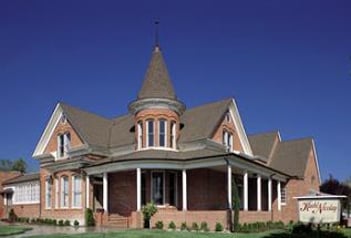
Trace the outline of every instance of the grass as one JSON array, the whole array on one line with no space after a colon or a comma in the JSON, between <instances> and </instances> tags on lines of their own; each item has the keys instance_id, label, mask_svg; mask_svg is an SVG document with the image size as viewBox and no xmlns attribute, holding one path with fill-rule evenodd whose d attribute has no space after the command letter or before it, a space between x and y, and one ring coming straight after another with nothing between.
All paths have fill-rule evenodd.
<instances>
[{"instance_id":1,"label":"grass","mask_svg":"<svg viewBox=\"0 0 351 238\"><path fill-rule=\"evenodd\" d=\"M33 228L24 227L20 226L8 225L0 225L0 236L5 236L21 234L28 230L30 230Z\"/></svg>"},{"instance_id":2,"label":"grass","mask_svg":"<svg viewBox=\"0 0 351 238\"><path fill-rule=\"evenodd\" d=\"M267 232L251 234L243 234L213 233L191 232L176 232L172 231L168 232L167 231L147 230L129 230L127 231L123 231L107 233L89 233L70 235L52 235L49 237L58 238L65 238L63 237L75 238L120 238L118 237L125 238L189 238L193 237L208 238L230 238L228 237L235 238L262 238L272 233L273 232ZM30 238L40 238L47 237L47 234L42 236L34 236Z\"/></svg>"},{"instance_id":3,"label":"grass","mask_svg":"<svg viewBox=\"0 0 351 238\"><path fill-rule=\"evenodd\" d=\"M351 238L351 228L345 228L341 230L342 233L348 237L350 237Z\"/></svg>"}]
</instances>

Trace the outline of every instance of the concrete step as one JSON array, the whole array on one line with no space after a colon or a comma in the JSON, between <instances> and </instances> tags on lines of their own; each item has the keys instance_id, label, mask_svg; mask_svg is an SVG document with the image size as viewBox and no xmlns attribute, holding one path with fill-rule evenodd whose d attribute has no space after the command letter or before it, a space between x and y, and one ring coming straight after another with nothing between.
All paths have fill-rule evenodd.
<instances>
[{"instance_id":1,"label":"concrete step","mask_svg":"<svg viewBox=\"0 0 351 238\"><path fill-rule=\"evenodd\" d=\"M117 214L110 214L108 218L108 224L106 225L113 227L124 229L130 228L129 227L129 222L127 217L124 217Z\"/></svg>"}]
</instances>

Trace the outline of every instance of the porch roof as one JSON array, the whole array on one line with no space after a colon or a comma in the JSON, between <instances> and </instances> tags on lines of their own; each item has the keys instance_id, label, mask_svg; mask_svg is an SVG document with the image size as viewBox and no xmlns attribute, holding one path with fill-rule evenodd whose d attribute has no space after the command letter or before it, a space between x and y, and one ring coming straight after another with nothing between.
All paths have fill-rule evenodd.
<instances>
[{"instance_id":1,"label":"porch roof","mask_svg":"<svg viewBox=\"0 0 351 238\"><path fill-rule=\"evenodd\" d=\"M191 169L230 165L253 173L260 174L267 177L275 177L276 179L285 180L290 177L289 175L280 171L271 168L261 163L259 163L252 158L250 156L238 153L226 153L222 151L209 148L202 148L204 149L193 150L184 152L153 150L145 150L134 152L124 155L104 159L93 165L88 166L83 169L88 173L86 174L94 174L126 170L138 168L147 169Z\"/></svg>"}]
</instances>

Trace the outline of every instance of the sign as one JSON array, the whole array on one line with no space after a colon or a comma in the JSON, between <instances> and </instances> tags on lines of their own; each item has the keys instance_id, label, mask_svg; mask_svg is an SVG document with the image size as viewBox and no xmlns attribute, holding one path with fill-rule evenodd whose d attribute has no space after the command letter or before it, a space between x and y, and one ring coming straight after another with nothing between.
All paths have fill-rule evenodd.
<instances>
[{"instance_id":1,"label":"sign","mask_svg":"<svg viewBox=\"0 0 351 238\"><path fill-rule=\"evenodd\" d=\"M339 198L322 198L324 197L307 198L300 197L298 200L298 205L299 221L306 223L313 223L317 224L326 223L332 223L339 222L340 220L341 207L341 203Z\"/></svg>"}]
</instances>

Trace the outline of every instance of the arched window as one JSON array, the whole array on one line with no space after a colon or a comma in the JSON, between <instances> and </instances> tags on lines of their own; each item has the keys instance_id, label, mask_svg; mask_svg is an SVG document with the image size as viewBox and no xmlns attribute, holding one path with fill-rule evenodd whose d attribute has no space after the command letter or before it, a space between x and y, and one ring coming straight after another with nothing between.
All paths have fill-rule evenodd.
<instances>
[{"instance_id":1,"label":"arched window","mask_svg":"<svg viewBox=\"0 0 351 238\"><path fill-rule=\"evenodd\" d=\"M223 145L226 146L227 150L229 151L233 151L233 135L227 131L225 130L223 130Z\"/></svg>"},{"instance_id":2,"label":"arched window","mask_svg":"<svg viewBox=\"0 0 351 238\"><path fill-rule=\"evenodd\" d=\"M159 131L158 129L159 135L159 146L162 147L167 147L167 139L166 141L167 135L167 129L166 131L167 125L167 121L163 119L159 120Z\"/></svg>"},{"instance_id":3,"label":"arched window","mask_svg":"<svg viewBox=\"0 0 351 238\"><path fill-rule=\"evenodd\" d=\"M62 176L61 179L61 197L60 195L61 200L60 207L63 208L68 208L68 202L69 192L68 194L69 188L69 184L68 177L66 176Z\"/></svg>"},{"instance_id":4,"label":"arched window","mask_svg":"<svg viewBox=\"0 0 351 238\"><path fill-rule=\"evenodd\" d=\"M137 124L137 145L138 149L144 148L143 147L143 125L142 121L139 121Z\"/></svg>"},{"instance_id":5,"label":"arched window","mask_svg":"<svg viewBox=\"0 0 351 238\"><path fill-rule=\"evenodd\" d=\"M174 121L171 122L170 131L170 148L171 148L175 149L176 147L176 122Z\"/></svg>"},{"instance_id":6,"label":"arched window","mask_svg":"<svg viewBox=\"0 0 351 238\"><path fill-rule=\"evenodd\" d=\"M67 156L67 153L70 148L71 138L71 136L69 132L67 132L63 134L59 134L57 140L57 157L60 158Z\"/></svg>"},{"instance_id":7,"label":"arched window","mask_svg":"<svg viewBox=\"0 0 351 238\"><path fill-rule=\"evenodd\" d=\"M148 120L146 121L147 137L147 147L153 147L155 143L154 142L154 120Z\"/></svg>"}]
</instances>

